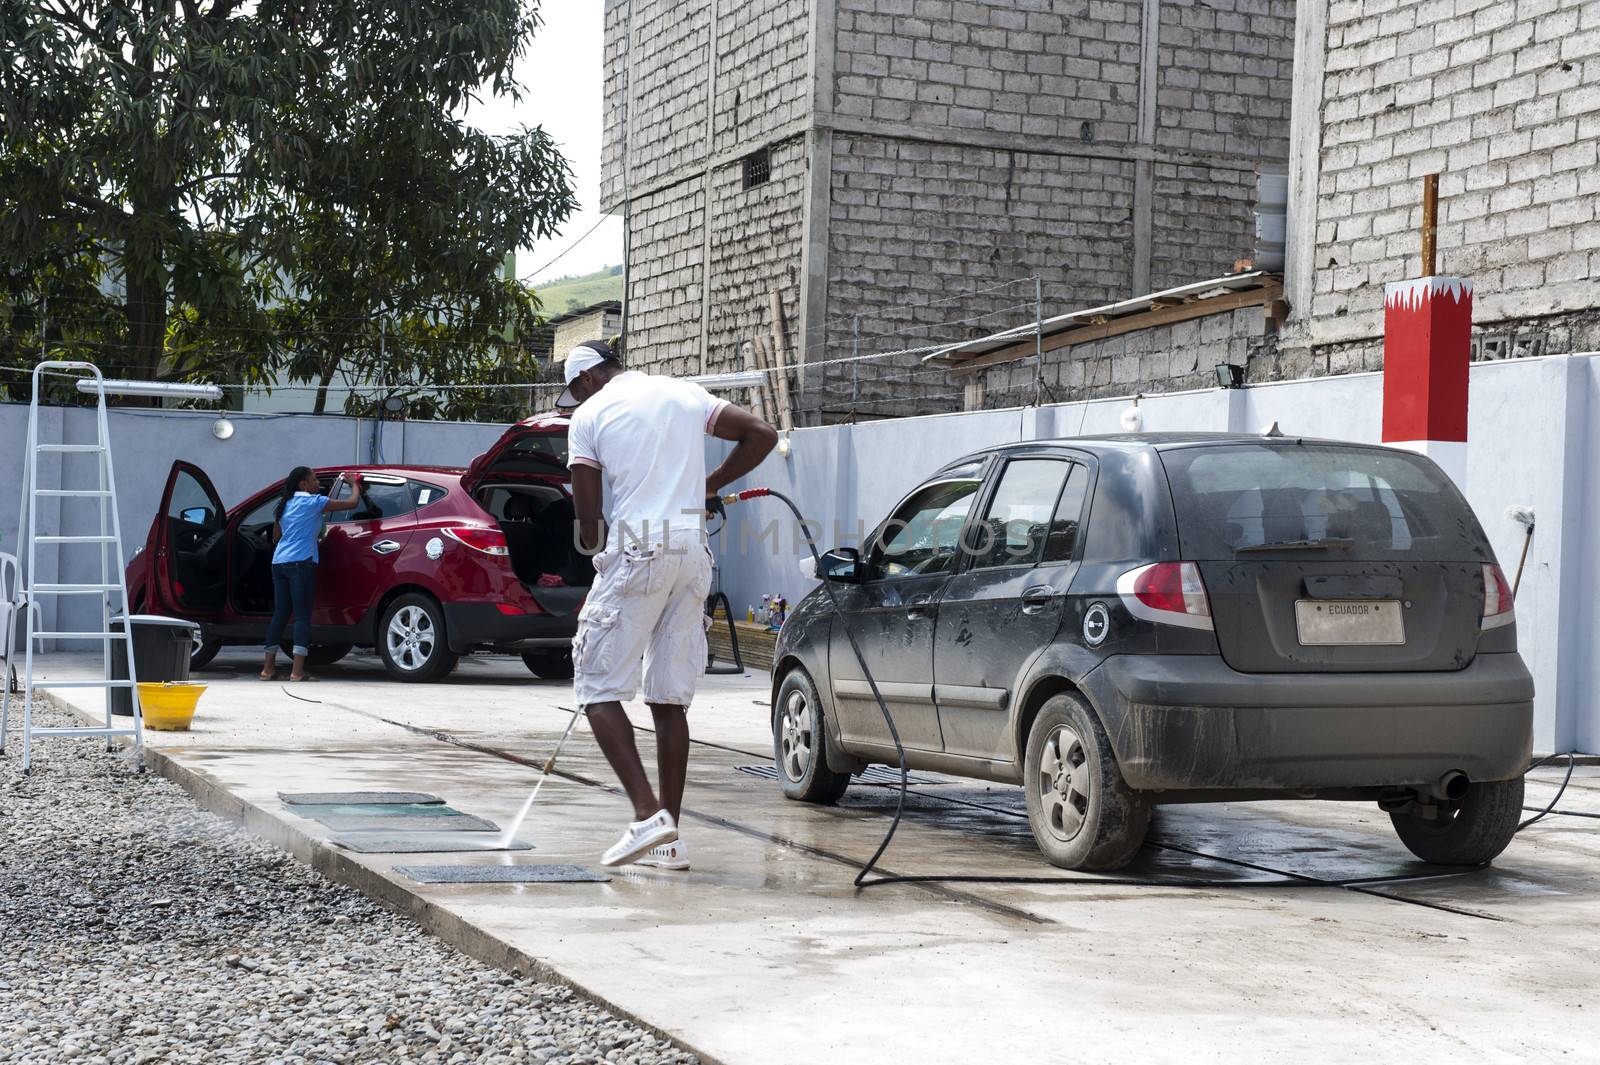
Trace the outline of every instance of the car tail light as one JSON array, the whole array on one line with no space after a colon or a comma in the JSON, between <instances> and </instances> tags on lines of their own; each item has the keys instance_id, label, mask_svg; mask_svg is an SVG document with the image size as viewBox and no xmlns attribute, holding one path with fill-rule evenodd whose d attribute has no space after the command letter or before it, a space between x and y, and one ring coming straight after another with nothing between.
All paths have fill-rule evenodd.
<instances>
[{"instance_id":1,"label":"car tail light","mask_svg":"<svg viewBox=\"0 0 1600 1065\"><path fill-rule=\"evenodd\" d=\"M523 616L527 613L523 608L511 603L502 602L495 605L500 614L511 617L518 616Z\"/></svg>"},{"instance_id":2,"label":"car tail light","mask_svg":"<svg viewBox=\"0 0 1600 1065\"><path fill-rule=\"evenodd\" d=\"M1142 567L1123 574L1118 578L1117 589L1124 606L1136 617L1153 622L1210 630L1213 626L1208 597L1198 566L1192 562L1162 562Z\"/></svg>"},{"instance_id":3,"label":"car tail light","mask_svg":"<svg viewBox=\"0 0 1600 1065\"><path fill-rule=\"evenodd\" d=\"M1514 622L1514 604L1512 592L1500 567L1493 563L1484 563L1482 567L1485 594L1481 628L1486 629L1503 626Z\"/></svg>"},{"instance_id":4,"label":"car tail light","mask_svg":"<svg viewBox=\"0 0 1600 1065\"><path fill-rule=\"evenodd\" d=\"M496 556L508 556L509 552L506 538L502 531L472 527L456 527L441 529L445 535L474 550L487 555Z\"/></svg>"}]
</instances>

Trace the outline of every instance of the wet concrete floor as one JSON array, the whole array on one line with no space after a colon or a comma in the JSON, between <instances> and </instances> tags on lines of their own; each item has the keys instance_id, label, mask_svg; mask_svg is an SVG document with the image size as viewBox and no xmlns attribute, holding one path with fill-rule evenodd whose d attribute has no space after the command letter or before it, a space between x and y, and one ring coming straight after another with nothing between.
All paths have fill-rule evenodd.
<instances>
[{"instance_id":1,"label":"wet concrete floor","mask_svg":"<svg viewBox=\"0 0 1600 1065\"><path fill-rule=\"evenodd\" d=\"M856 784L836 808L797 805L741 766L770 764L766 675L708 678L690 719L696 740L682 826L695 866L688 874L628 868L605 883L419 884L395 866L572 863L593 869L629 814L602 756L581 724L520 834L531 853L353 854L374 893L480 955L498 942L534 958L597 997L722 1062L1081 1060L1159 1062L1355 1059L1468 1052L1476 1060L1583 1060L1600 1042L1600 819L1553 815L1528 829L1489 871L1402 883L1370 883L1377 878L1440 873L1411 859L1372 804L1289 802L1160 808L1146 850L1116 878L1158 880L1159 886L1092 881L1047 866L1034 849L1018 789L927 774L935 783L914 786L884 874L1014 877L1047 882L887 884L860 890L851 882L888 827L895 790ZM428 791L461 812L508 824L572 713L570 685L533 679L516 659L468 658L446 683L421 687L388 682L375 658L357 655L322 671L323 683L288 688L255 680L253 654L226 652L199 679L210 683L192 732L145 734L216 805L242 804L244 820L316 858L333 831L279 801L278 792ZM1561 808L1600 814L1600 767L1576 771ZM1563 774L1553 766L1530 777L1529 803L1548 802ZM83 659L47 659L45 678L81 675ZM98 696L65 689L57 697L88 708Z\"/></svg>"}]
</instances>

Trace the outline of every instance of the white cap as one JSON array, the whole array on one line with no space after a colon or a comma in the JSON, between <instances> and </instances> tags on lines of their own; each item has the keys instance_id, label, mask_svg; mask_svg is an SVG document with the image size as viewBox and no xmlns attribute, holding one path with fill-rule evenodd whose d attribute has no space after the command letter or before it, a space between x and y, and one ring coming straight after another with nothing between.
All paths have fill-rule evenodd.
<instances>
[{"instance_id":1,"label":"white cap","mask_svg":"<svg viewBox=\"0 0 1600 1065\"><path fill-rule=\"evenodd\" d=\"M555 405L559 408L570 409L576 408L581 402L571 392L571 385L581 373L606 362L619 363L609 345L601 341L588 341L574 347L569 353L565 361L564 378L567 386L558 398Z\"/></svg>"}]
</instances>

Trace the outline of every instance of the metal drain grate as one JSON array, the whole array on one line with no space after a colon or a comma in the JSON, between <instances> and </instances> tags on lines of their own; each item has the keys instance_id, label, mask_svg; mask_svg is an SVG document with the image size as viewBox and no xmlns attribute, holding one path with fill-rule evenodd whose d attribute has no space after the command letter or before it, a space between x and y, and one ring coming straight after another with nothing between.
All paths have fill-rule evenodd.
<instances>
[{"instance_id":1,"label":"metal drain grate","mask_svg":"<svg viewBox=\"0 0 1600 1065\"><path fill-rule=\"evenodd\" d=\"M445 805L386 805L337 804L333 805L299 805L290 807L291 813L314 820L335 831L376 830L390 832L409 830L447 830L485 832L497 831L499 827L491 821L463 813Z\"/></svg>"},{"instance_id":2,"label":"metal drain grate","mask_svg":"<svg viewBox=\"0 0 1600 1065\"><path fill-rule=\"evenodd\" d=\"M562 883L585 882L605 883L611 880L609 876L591 871L580 866L568 864L541 864L537 865L509 865L505 866L475 865L395 866L397 871L419 883L435 884Z\"/></svg>"},{"instance_id":3,"label":"metal drain grate","mask_svg":"<svg viewBox=\"0 0 1600 1065\"><path fill-rule=\"evenodd\" d=\"M899 786L900 774L897 768L871 764L865 771L852 775L852 782L856 783ZM778 777L777 767L769 764L736 766L736 771L764 779L776 781ZM921 777L914 773L909 773L907 783L911 785L936 785L943 782L931 778Z\"/></svg>"}]
</instances>

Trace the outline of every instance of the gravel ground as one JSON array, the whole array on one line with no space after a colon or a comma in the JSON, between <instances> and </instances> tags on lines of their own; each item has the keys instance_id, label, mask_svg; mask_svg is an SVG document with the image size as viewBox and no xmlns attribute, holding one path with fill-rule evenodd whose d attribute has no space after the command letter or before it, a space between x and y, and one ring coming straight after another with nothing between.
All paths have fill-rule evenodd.
<instances>
[{"instance_id":1,"label":"gravel ground","mask_svg":"<svg viewBox=\"0 0 1600 1065\"><path fill-rule=\"evenodd\" d=\"M0 813L5 825L0 852L0 1062L168 1062L696 1062L693 1056L555 985L512 976L460 955L410 923L201 809L177 786L152 774L134 774L128 761L92 740L49 740L36 745L32 777L20 775L20 743L0 759ZM49 710L44 724L66 724L64 713Z\"/></svg>"}]
</instances>

